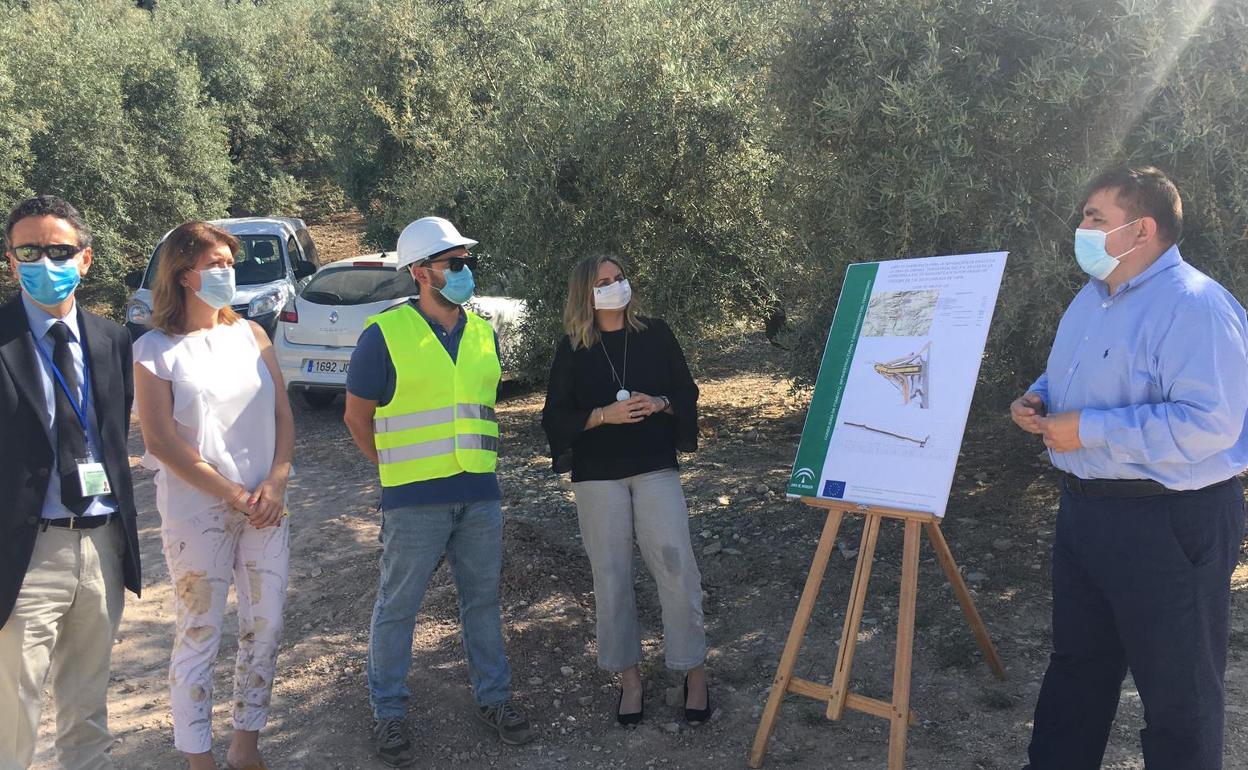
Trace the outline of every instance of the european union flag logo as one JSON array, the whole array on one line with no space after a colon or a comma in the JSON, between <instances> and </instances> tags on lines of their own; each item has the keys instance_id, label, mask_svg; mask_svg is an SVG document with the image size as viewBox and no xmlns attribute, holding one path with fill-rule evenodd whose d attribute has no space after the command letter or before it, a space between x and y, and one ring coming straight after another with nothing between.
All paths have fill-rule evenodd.
<instances>
[{"instance_id":1,"label":"european union flag logo","mask_svg":"<svg viewBox=\"0 0 1248 770\"><path fill-rule=\"evenodd\" d=\"M825 482L823 493L823 497L839 499L843 498L846 487L846 482L840 481L829 480Z\"/></svg>"}]
</instances>

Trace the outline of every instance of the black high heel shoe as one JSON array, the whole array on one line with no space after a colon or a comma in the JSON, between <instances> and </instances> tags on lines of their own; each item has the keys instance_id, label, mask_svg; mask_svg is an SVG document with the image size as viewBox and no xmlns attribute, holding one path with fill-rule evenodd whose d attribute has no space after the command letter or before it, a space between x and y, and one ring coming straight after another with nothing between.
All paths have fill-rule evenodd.
<instances>
[{"instance_id":1,"label":"black high heel shoe","mask_svg":"<svg viewBox=\"0 0 1248 770\"><path fill-rule=\"evenodd\" d=\"M696 725L700 724L706 721L710 718L712 711L712 707L709 690L709 682L706 686L706 707L702 709L691 709L686 706L684 709L684 716L686 721L691 724ZM687 673L684 682L684 702L688 703L688 676Z\"/></svg>"},{"instance_id":2,"label":"black high heel shoe","mask_svg":"<svg viewBox=\"0 0 1248 770\"><path fill-rule=\"evenodd\" d=\"M619 700L617 706L616 719L619 724L626 727L635 727L643 721L644 713L644 691L640 711L625 714L620 712L624 693L621 687Z\"/></svg>"}]
</instances>

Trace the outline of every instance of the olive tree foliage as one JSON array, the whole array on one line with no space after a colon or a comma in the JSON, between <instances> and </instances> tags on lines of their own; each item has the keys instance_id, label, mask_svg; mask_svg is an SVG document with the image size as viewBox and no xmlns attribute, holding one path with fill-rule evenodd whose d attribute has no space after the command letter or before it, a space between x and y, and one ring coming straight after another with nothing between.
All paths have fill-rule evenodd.
<instances>
[{"instance_id":1,"label":"olive tree foliage","mask_svg":"<svg viewBox=\"0 0 1248 770\"><path fill-rule=\"evenodd\" d=\"M344 97L333 78L332 53L327 46L328 0L271 0L261 3L227 3L220 0L161 0L152 16L160 40L200 73L203 103L225 123L230 174L230 212L237 215L293 214L324 201L313 200L323 189L329 172L330 136L339 129L333 123L333 107Z\"/></svg>"},{"instance_id":2,"label":"olive tree foliage","mask_svg":"<svg viewBox=\"0 0 1248 770\"><path fill-rule=\"evenodd\" d=\"M333 77L327 0L275 0L263 3L226 3L219 0L165 0L149 11L118 0L0 2L0 100L6 119L0 127L0 189L7 205L33 192L57 193L81 208L96 232L95 265L83 292L107 309L118 310L124 297L123 274L142 263L161 234L184 220L239 214L296 214L342 203L330 179L329 159L337 105L345 99Z\"/></svg>"},{"instance_id":3,"label":"olive tree foliage","mask_svg":"<svg viewBox=\"0 0 1248 770\"><path fill-rule=\"evenodd\" d=\"M0 200L15 201L29 196L31 191L26 182L33 160L30 150L30 139L32 128L28 123L28 116L18 110L15 100L15 82L10 72L11 62L0 60L0 113L8 118L0 122Z\"/></svg>"},{"instance_id":4,"label":"olive tree foliage","mask_svg":"<svg viewBox=\"0 0 1248 770\"><path fill-rule=\"evenodd\" d=\"M445 6L422 2L391 2L387 0L333 0L330 46L335 63L334 79L342 96L334 116L333 165L335 179L369 223L368 240L381 248L393 248L399 231L406 223L406 212L396 211L396 199L413 180L412 175L426 173L431 166L448 163L452 154L468 156L483 128L480 122L486 110L478 86L480 75L468 57L474 56L465 31Z\"/></svg>"},{"instance_id":5,"label":"olive tree foliage","mask_svg":"<svg viewBox=\"0 0 1248 770\"><path fill-rule=\"evenodd\" d=\"M674 324L695 359L702 330L732 314L752 312L774 300L770 279L780 258L779 232L768 224L766 210L780 166L766 139L772 117L760 106L761 82L779 27L782 4L753 0L735 2L636 0L563 5L537 0L352 3L363 24L352 29L339 54L360 78L364 106L344 141L358 175L353 189L379 226L375 233L388 244L406 222L430 213L445 215L482 244L481 282L527 300L530 322L516 366L530 374L543 374L560 331L567 276L576 260L608 252L623 259L640 302Z\"/></svg>"},{"instance_id":6,"label":"olive tree foliage","mask_svg":"<svg viewBox=\"0 0 1248 770\"><path fill-rule=\"evenodd\" d=\"M161 232L187 218L249 213L311 213L334 206L337 189L364 214L372 245L390 249L404 224L430 212L446 216L482 244L481 286L528 300L530 326L514 368L539 376L558 336L569 268L583 256L610 252L623 259L640 302L673 324L695 360L705 331L727 319L761 320L781 307L793 321L794 373L812 378L846 265L856 261L1004 249L1012 254L983 372L987 383L1016 390L1039 371L1059 313L1082 282L1069 245L1084 182L1099 170L1119 162L1156 164L1175 176L1186 203L1185 256L1245 298L1245 226L1248 216L1248 105L1248 8L1238 0L860 0L606 0L592 4L535 0L163 0L142 9L124 0L0 0L0 190L8 203L32 192L57 192L81 207L97 230L97 269L87 288L118 305L123 272L141 261Z\"/></svg>"},{"instance_id":7,"label":"olive tree foliage","mask_svg":"<svg viewBox=\"0 0 1248 770\"><path fill-rule=\"evenodd\" d=\"M31 193L59 194L81 209L94 231L95 264L83 290L88 300L117 308L123 294L122 277L168 227L192 216L223 211L227 201L229 161L219 149L225 135L221 119L201 103L199 73L164 46L154 43L158 35L149 14L110 0L62 3L33 1L0 5L0 100L5 118L0 129L0 187L6 206Z\"/></svg>"},{"instance_id":8,"label":"olive tree foliage","mask_svg":"<svg viewBox=\"0 0 1248 770\"><path fill-rule=\"evenodd\" d=\"M1247 299L1245 226L1248 222L1248 110L1248 10L1243 3L1202 0L1025 0L916 2L912 0L849 0L837 3L809 3L792 17L768 84L769 99L783 119L776 125L775 144L782 148L788 169L772 197L773 217L791 227L800 269L790 274L785 299L801 315L794 371L812 379L847 263L912 256L1006 250L1011 253L981 379L1005 393L1023 387L1042 370L1057 319L1085 278L1074 264L1072 242L1084 185L1096 172L1118 163L1157 165L1174 177L1185 201L1186 227L1181 249L1186 258Z\"/></svg>"}]
</instances>

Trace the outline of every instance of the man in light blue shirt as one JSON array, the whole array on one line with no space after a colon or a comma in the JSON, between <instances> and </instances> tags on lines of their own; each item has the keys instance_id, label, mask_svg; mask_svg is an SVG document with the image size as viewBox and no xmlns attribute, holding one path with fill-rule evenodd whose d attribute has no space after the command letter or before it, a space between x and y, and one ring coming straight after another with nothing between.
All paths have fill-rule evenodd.
<instances>
[{"instance_id":1,"label":"man in light blue shirt","mask_svg":"<svg viewBox=\"0 0 1248 770\"><path fill-rule=\"evenodd\" d=\"M32 764L45 686L50 685L56 705L56 762L67 770L110 770L113 739L107 728L107 699L112 646L123 611L125 589L139 593L141 565L127 443L133 394L131 344L124 328L77 305L76 292L93 261L90 228L73 205L55 196L39 195L15 205L3 226L5 262L20 283L21 293L0 305L0 500L0 692L0 770L19 770Z\"/></svg>"},{"instance_id":2,"label":"man in light blue shirt","mask_svg":"<svg viewBox=\"0 0 1248 770\"><path fill-rule=\"evenodd\" d=\"M43 353L38 358L41 365L39 371L44 399L43 421L51 435L55 430L55 388L59 387L52 369L55 341L51 330L59 320L68 328L68 347L72 355L77 386L74 390L74 398L80 402L83 398L84 368L83 346L79 336L78 308L75 304L70 306L64 318L57 318L23 293L21 301L32 334ZM42 505L41 518L51 520L67 519L77 514L68 509L61 500L60 468L54 457L53 472L49 474L48 489ZM113 514L118 511L117 501L111 493L90 498L81 515L87 517ZM88 403L86 436L90 447L102 447L97 415L93 403ZM96 394L88 394L93 399Z\"/></svg>"},{"instance_id":3,"label":"man in light blue shirt","mask_svg":"<svg viewBox=\"0 0 1248 770\"><path fill-rule=\"evenodd\" d=\"M1182 226L1182 205L1175 185L1156 168L1110 170L1090 183L1074 248L1079 264L1091 277L1062 316L1045 372L1011 407L1012 418L1024 430L1042 436L1053 463L1063 474L1053 556L1053 652L1037 704L1029 756L1031 770L1094 770L1100 766L1125 675L1130 668L1146 712L1140 741L1149 770L1212 770L1222 767L1224 715L1223 684L1229 638L1230 581L1244 533L1244 492L1236 476L1248 466L1248 324L1243 307L1219 284L1182 260L1177 244Z\"/></svg>"}]
</instances>

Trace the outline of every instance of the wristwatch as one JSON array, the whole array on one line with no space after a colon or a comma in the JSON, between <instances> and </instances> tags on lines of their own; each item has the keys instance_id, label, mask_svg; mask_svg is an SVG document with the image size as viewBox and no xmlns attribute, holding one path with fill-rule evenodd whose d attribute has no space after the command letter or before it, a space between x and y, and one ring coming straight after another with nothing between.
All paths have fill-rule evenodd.
<instances>
[{"instance_id":1,"label":"wristwatch","mask_svg":"<svg viewBox=\"0 0 1248 770\"><path fill-rule=\"evenodd\" d=\"M670 399L664 395L657 396L663 401L663 406L661 411L667 410L671 405Z\"/></svg>"}]
</instances>

